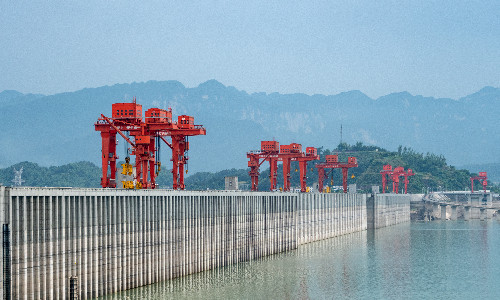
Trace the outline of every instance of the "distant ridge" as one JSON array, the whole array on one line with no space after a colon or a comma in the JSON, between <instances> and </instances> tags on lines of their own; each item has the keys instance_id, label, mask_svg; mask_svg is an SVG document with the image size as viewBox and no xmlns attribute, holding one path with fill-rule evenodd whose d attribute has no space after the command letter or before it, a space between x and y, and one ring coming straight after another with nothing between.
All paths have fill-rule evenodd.
<instances>
[{"instance_id":1,"label":"distant ridge","mask_svg":"<svg viewBox=\"0 0 500 300\"><path fill-rule=\"evenodd\" d=\"M499 138L500 88L486 87L473 94L457 99L424 97L406 92L399 92L373 99L358 90L349 91L333 95L319 95L264 93L251 93L226 85L212 79L190 88L175 80L138 82L105 86L46 96L26 94L14 91L4 91L0 93L0 107L3 119L0 128L3 133L0 137L0 167L5 167L26 160L36 162L42 165L58 165L85 160L98 164L100 155L100 136L94 131L93 124L101 113L109 115L112 103L132 100L133 96L146 108L153 107L172 108L175 115L185 114L194 115L196 124L203 124L207 129L207 136L190 139L189 167L193 171L214 171L232 168L244 168L246 164L245 152L259 148L261 140L275 139L284 144L294 142L309 146L333 148L340 141L339 130L342 123L344 133L343 140L348 143L362 142L369 145L375 144L393 151L400 145L411 147L417 151L444 155L452 165L460 165L499 161L500 145ZM121 143L117 150L123 152Z\"/></svg>"},{"instance_id":2,"label":"distant ridge","mask_svg":"<svg viewBox=\"0 0 500 300\"><path fill-rule=\"evenodd\" d=\"M497 183L500 183L500 163L488 163L484 164L473 164L460 166L461 169L466 169L472 172L476 173L484 171L487 172L488 180L490 180Z\"/></svg>"}]
</instances>

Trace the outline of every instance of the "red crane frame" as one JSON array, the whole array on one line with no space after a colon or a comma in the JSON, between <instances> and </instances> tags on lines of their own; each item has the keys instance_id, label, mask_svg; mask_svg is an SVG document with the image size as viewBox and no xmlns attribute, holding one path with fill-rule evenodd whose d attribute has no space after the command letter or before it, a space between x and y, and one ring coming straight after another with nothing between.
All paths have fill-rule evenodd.
<instances>
[{"instance_id":1,"label":"red crane frame","mask_svg":"<svg viewBox=\"0 0 500 300\"><path fill-rule=\"evenodd\" d=\"M178 117L178 122L172 121L172 111L155 108L149 109L146 113L146 121L142 120L142 105L135 103L135 97L133 103L116 103L112 105L112 119L102 115L95 124L95 130L101 132L102 146L102 168L101 187L106 188L116 188L116 162L118 158L116 151L116 134L120 134L131 147L131 154L136 156L135 162L136 174L135 173L136 188L155 189L156 185L155 179L160 169L160 165L156 154L159 150L160 139L172 149L173 177L173 189L184 189L184 167L188 159L186 153L189 149L188 136L206 135L206 130L200 125L194 125L194 117L182 115ZM166 136L171 136L171 144L166 140ZM133 142L125 133L133 137ZM108 177L108 165L110 172Z\"/></svg>"},{"instance_id":2,"label":"red crane frame","mask_svg":"<svg viewBox=\"0 0 500 300\"><path fill-rule=\"evenodd\" d=\"M477 180L482 184L484 193L486 193L487 183L487 172L479 172L478 176L475 176L470 178L471 182L471 193L474 193L474 180Z\"/></svg>"},{"instance_id":3,"label":"red crane frame","mask_svg":"<svg viewBox=\"0 0 500 300\"><path fill-rule=\"evenodd\" d=\"M405 191L404 193L407 194L407 188L409 183L408 176L414 176L415 174L411 168L405 171L403 167L399 166L393 169L391 165L388 164L383 166L383 170L380 172L382 176L382 193L385 193L387 185L387 177L391 178L393 187L392 192L397 194L399 193L399 189L400 177L402 176L404 177Z\"/></svg>"},{"instance_id":4,"label":"red crane frame","mask_svg":"<svg viewBox=\"0 0 500 300\"><path fill-rule=\"evenodd\" d=\"M392 165L391 165L388 164L383 166L383 170L380 172L382 176L382 193L385 193L387 185L387 177L389 177L391 176L393 172L392 169Z\"/></svg>"},{"instance_id":5,"label":"red crane frame","mask_svg":"<svg viewBox=\"0 0 500 300\"><path fill-rule=\"evenodd\" d=\"M319 156L317 154L317 149L313 147L306 147L306 153L302 152L302 146L299 144L293 143L289 145L281 145L276 141L261 141L261 151L252 151L247 153L247 158L249 158L248 167L250 167L251 187L251 191L258 191L258 176L260 175L259 168L266 161L268 161L270 165L270 191L275 190L277 185L277 179L278 161L283 162L283 178L284 180L283 191L290 191L290 183L291 161L299 161L301 192L306 192L307 186L306 180L307 168L307 162L314 160L319 160Z\"/></svg>"},{"instance_id":6,"label":"red crane frame","mask_svg":"<svg viewBox=\"0 0 500 300\"><path fill-rule=\"evenodd\" d=\"M347 186L348 170L349 168L358 167L357 158L355 157L349 157L347 163L343 162L338 162L338 155L325 155L326 162L316 164L316 168L318 169L318 189L321 193L323 191L324 179L326 178L325 173L325 169L332 169L330 172L337 168L342 168L343 189L343 193L347 193Z\"/></svg>"}]
</instances>

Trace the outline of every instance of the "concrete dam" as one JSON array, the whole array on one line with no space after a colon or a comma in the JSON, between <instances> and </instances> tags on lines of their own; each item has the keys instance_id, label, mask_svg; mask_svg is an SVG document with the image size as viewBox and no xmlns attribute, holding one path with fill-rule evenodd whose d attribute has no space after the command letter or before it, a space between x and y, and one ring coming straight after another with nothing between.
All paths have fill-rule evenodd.
<instances>
[{"instance_id":1,"label":"concrete dam","mask_svg":"<svg viewBox=\"0 0 500 300\"><path fill-rule=\"evenodd\" d=\"M410 221L410 195L382 194L369 195L361 194L299 193L264 192L141 190L7 187L0 186L0 219L2 226L2 251L0 285L1 297L7 299L88 299L240 262L294 249L303 244L372 228L374 229Z\"/></svg>"}]
</instances>

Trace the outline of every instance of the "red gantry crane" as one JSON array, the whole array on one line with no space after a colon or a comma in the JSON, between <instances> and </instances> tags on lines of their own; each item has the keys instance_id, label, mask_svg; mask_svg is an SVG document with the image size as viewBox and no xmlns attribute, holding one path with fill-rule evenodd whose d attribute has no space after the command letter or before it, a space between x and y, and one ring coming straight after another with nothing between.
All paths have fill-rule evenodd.
<instances>
[{"instance_id":1,"label":"red gantry crane","mask_svg":"<svg viewBox=\"0 0 500 300\"><path fill-rule=\"evenodd\" d=\"M347 186L348 170L349 168L358 167L357 161L357 157L348 157L348 163L338 162L338 155L325 155L326 162L320 163L315 165L318 170L318 188L321 193L323 190L323 186L325 178L329 175L329 173L333 171L333 169L340 168L342 169L343 187L343 192L347 194ZM326 176L325 173L325 169L331 169Z\"/></svg>"},{"instance_id":2,"label":"red gantry crane","mask_svg":"<svg viewBox=\"0 0 500 300\"><path fill-rule=\"evenodd\" d=\"M277 177L278 161L283 162L283 176L284 182L283 191L290 191L290 181L291 161L299 161L300 175L301 191L305 192L307 188L306 183L307 161L318 160L317 149L313 147L306 147L306 153L302 152L302 148L301 144L293 143L289 145L281 145L276 141L261 141L261 151L252 151L246 154L249 159L248 165L250 168L251 184L251 191L258 191L258 179L260 166L266 161L268 161L270 165L270 190L275 190L277 183Z\"/></svg>"},{"instance_id":3,"label":"red gantry crane","mask_svg":"<svg viewBox=\"0 0 500 300\"><path fill-rule=\"evenodd\" d=\"M382 193L385 193L387 185L387 177L390 177L393 171L392 170L392 166L388 164L383 166L383 170L380 172L382 176Z\"/></svg>"},{"instance_id":4,"label":"red gantry crane","mask_svg":"<svg viewBox=\"0 0 500 300\"><path fill-rule=\"evenodd\" d=\"M249 174L251 178L251 191L258 191L259 176L260 174L259 169L262 164L266 161L270 161L270 170L271 190L275 189L276 183L277 163L279 151L279 143L276 141L261 141L261 151L251 151L247 153L247 158L249 158L248 167L250 167L250 171Z\"/></svg>"},{"instance_id":5,"label":"red gantry crane","mask_svg":"<svg viewBox=\"0 0 500 300\"><path fill-rule=\"evenodd\" d=\"M479 175L470 178L471 182L471 193L474 193L474 180L477 180L482 184L484 193L486 193L487 183L487 172L479 172Z\"/></svg>"},{"instance_id":6,"label":"red gantry crane","mask_svg":"<svg viewBox=\"0 0 500 300\"><path fill-rule=\"evenodd\" d=\"M145 122L142 118L142 105L136 103L135 97L133 103L116 103L112 105L112 119L102 115L95 124L95 130L101 132L102 146L102 170L101 187L106 188L116 188L116 161L118 157L116 152L117 134L121 135L131 147L131 154L135 156L135 168L134 183L129 181L123 182L124 188L149 189L156 189L156 177L161 169L161 164L159 160L160 140L164 142L172 149L173 175L173 189L184 189L184 182L183 171L188 159L186 153L189 149L188 136L205 135L207 131L200 125L194 125L193 117L183 115L178 117L177 123L172 120L172 111L155 108L148 109L145 114ZM123 174L132 175L133 169L127 156ZM166 141L167 136L171 136L171 142Z\"/></svg>"},{"instance_id":7,"label":"red gantry crane","mask_svg":"<svg viewBox=\"0 0 500 300\"><path fill-rule=\"evenodd\" d=\"M382 171L380 172L382 176L382 193L385 193L387 185L387 177L389 177L392 181L393 188L392 193L399 193L399 189L400 177L402 176L404 177L405 191L404 193L407 194L407 189L409 181L407 177L415 175L412 169L405 171L403 167L399 166L393 169L391 165L384 165Z\"/></svg>"}]
</instances>

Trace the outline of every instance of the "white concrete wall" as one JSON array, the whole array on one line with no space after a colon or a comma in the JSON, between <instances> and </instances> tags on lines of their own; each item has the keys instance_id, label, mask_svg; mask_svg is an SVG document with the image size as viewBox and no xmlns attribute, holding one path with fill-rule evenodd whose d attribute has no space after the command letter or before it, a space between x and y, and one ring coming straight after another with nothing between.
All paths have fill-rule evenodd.
<instances>
[{"instance_id":1,"label":"white concrete wall","mask_svg":"<svg viewBox=\"0 0 500 300\"><path fill-rule=\"evenodd\" d=\"M285 193L213 192L140 191L85 189L16 188L10 189L10 209L6 216L11 232L11 299L68 299L70 276L78 276L80 297L85 299L153 283L292 249L297 248L296 219L296 204L297 194Z\"/></svg>"},{"instance_id":2,"label":"white concrete wall","mask_svg":"<svg viewBox=\"0 0 500 300\"><path fill-rule=\"evenodd\" d=\"M309 193L305 194L299 194L298 204L297 231L299 245L350 233L359 231L366 230L367 226L366 215L366 195L362 194L345 194L333 193L329 194L323 193Z\"/></svg>"},{"instance_id":3,"label":"white concrete wall","mask_svg":"<svg viewBox=\"0 0 500 300\"><path fill-rule=\"evenodd\" d=\"M380 228L410 221L410 202L411 196L406 194L375 194L375 196L367 198L367 212L368 228Z\"/></svg>"},{"instance_id":4,"label":"white concrete wall","mask_svg":"<svg viewBox=\"0 0 500 300\"><path fill-rule=\"evenodd\" d=\"M361 194L278 193L229 191L188 191L96 189L36 188L0 188L0 220L10 228L11 276L10 286L12 299L67 299L69 291L69 277L78 276L80 298L85 299L133 288L165 280L293 249L302 244L367 229L366 196ZM382 212L388 216L382 224L390 225L406 219L400 215L406 213L409 221L409 201L398 202L394 196L377 200L381 206L383 200L387 209Z\"/></svg>"}]
</instances>

